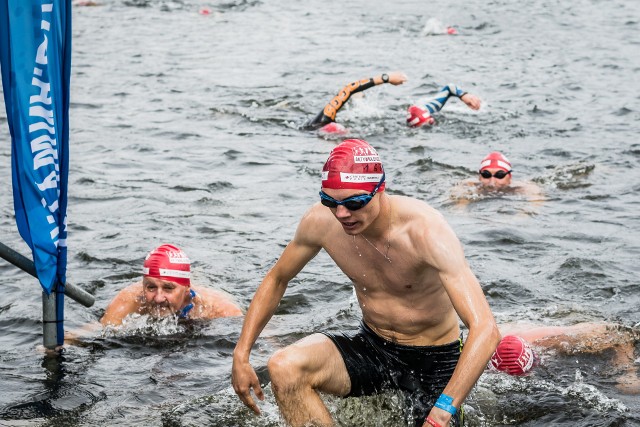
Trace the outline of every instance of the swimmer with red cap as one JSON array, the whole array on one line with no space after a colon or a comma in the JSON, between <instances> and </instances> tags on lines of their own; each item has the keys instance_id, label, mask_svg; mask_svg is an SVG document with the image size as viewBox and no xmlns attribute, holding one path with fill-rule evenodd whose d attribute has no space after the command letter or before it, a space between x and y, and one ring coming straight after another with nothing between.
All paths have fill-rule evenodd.
<instances>
[{"instance_id":1,"label":"swimmer with red cap","mask_svg":"<svg viewBox=\"0 0 640 427\"><path fill-rule=\"evenodd\" d=\"M457 97L465 103L470 108L474 110L479 110L481 105L481 100L476 96L464 91L456 85L451 83L443 87L438 94L424 104L424 108L418 105L413 105L408 108L407 115L407 125L410 127L420 127L424 125L431 125L435 124L434 113L439 112L443 108L450 97Z\"/></svg>"},{"instance_id":2,"label":"swimmer with red cap","mask_svg":"<svg viewBox=\"0 0 640 427\"><path fill-rule=\"evenodd\" d=\"M482 159L478 173L480 183L484 186L499 188L507 187L511 184L512 176L512 167L510 161L500 152L495 151L490 153Z\"/></svg>"},{"instance_id":3,"label":"swimmer with red cap","mask_svg":"<svg viewBox=\"0 0 640 427\"><path fill-rule=\"evenodd\" d=\"M164 244L154 249L146 256L143 266L143 280L133 284L120 291L106 309L101 321L104 326L110 325L114 326L122 324L124 319L128 316L135 313L155 317L175 316L179 318L202 319L242 315L242 311L225 292L192 285L191 280L191 262L185 253L174 245Z\"/></svg>"},{"instance_id":4,"label":"swimmer with red cap","mask_svg":"<svg viewBox=\"0 0 640 427\"><path fill-rule=\"evenodd\" d=\"M507 335L502 338L490 360L489 367L490 370L501 371L511 375L520 376L529 372L537 362L537 357L529 343L519 336L511 335Z\"/></svg>"},{"instance_id":5,"label":"swimmer with red cap","mask_svg":"<svg viewBox=\"0 0 640 427\"><path fill-rule=\"evenodd\" d=\"M451 194L451 198L455 200L458 206L464 206L475 200L480 200L479 196L493 195L497 193L502 195L509 194L525 196L527 200L535 204L540 204L545 200L541 189L536 183L529 181L512 181L513 171L512 165L508 158L500 152L494 151L485 156L481 161L478 171L478 179L469 179L457 184L452 190Z\"/></svg>"},{"instance_id":6,"label":"swimmer with red cap","mask_svg":"<svg viewBox=\"0 0 640 427\"><path fill-rule=\"evenodd\" d=\"M488 364L488 370L492 372L498 371L515 376L528 375L543 362L537 351L553 350L546 354L545 358L567 355L573 358L578 354L596 354L611 355L612 371L618 373L616 387L625 394L640 394L640 379L636 373L635 348L640 339L640 330L637 326L631 327L609 322L584 322L571 325L551 326L520 323L509 323L498 326L503 336Z\"/></svg>"},{"instance_id":7,"label":"swimmer with red cap","mask_svg":"<svg viewBox=\"0 0 640 427\"><path fill-rule=\"evenodd\" d=\"M303 130L318 130L320 134L346 135L348 133L345 127L335 121L337 113L354 94L360 93L374 86L386 83L394 85L400 85L406 82L407 78L405 74L401 72L391 72L382 74L376 77L361 80L353 82L344 87L324 108L316 117L306 122L302 127Z\"/></svg>"},{"instance_id":8,"label":"swimmer with red cap","mask_svg":"<svg viewBox=\"0 0 640 427\"><path fill-rule=\"evenodd\" d=\"M333 148L321 171L319 199L302 217L292 240L261 282L249 307L233 357L232 380L234 389L245 405L260 414L257 399L264 400L259 378L250 363L251 350L261 332L275 312L290 281L323 249L344 274L342 278L327 270L327 277L318 279L325 286L343 287L350 281L363 314L359 330L337 331L324 325L316 325L320 330L276 352L267 363L273 393L287 425L335 425L319 394L326 393L342 397L370 395L396 389L412 400L427 405L409 405L407 416L419 427L427 420L445 426L459 426L459 411L463 402L484 370L500 338L493 316L478 281L465 258L461 243L441 214L421 200L401 195L389 195L387 189L390 171L386 170L377 150L363 139L348 139ZM470 328L466 344L461 348L460 320Z\"/></svg>"}]
</instances>

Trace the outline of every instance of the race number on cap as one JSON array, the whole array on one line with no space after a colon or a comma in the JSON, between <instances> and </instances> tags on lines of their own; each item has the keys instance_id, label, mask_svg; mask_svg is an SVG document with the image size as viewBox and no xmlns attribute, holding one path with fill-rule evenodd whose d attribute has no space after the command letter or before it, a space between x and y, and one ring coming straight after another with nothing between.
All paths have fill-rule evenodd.
<instances>
[{"instance_id":1,"label":"race number on cap","mask_svg":"<svg viewBox=\"0 0 640 427\"><path fill-rule=\"evenodd\" d=\"M322 187L332 189L359 189L371 192L376 187L383 175L383 166L376 150L364 140L356 139L349 139L344 141L332 150L322 170ZM383 182L378 191L384 191L385 185Z\"/></svg>"}]
</instances>

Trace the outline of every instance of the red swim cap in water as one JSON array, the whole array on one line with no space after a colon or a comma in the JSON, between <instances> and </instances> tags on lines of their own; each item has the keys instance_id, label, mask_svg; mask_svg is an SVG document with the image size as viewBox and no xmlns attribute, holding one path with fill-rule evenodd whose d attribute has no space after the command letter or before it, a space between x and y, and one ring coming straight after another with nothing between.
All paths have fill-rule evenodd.
<instances>
[{"instance_id":1,"label":"red swim cap in water","mask_svg":"<svg viewBox=\"0 0 640 427\"><path fill-rule=\"evenodd\" d=\"M356 139L349 139L344 141L332 150L322 170L322 187L330 189L358 189L372 192L379 182L383 174L383 167L378 154L375 149L364 140ZM385 182L379 188L378 192L384 191Z\"/></svg>"},{"instance_id":2,"label":"red swim cap in water","mask_svg":"<svg viewBox=\"0 0 640 427\"><path fill-rule=\"evenodd\" d=\"M425 124L432 125L436 122L435 121L428 111L416 105L408 107L407 118L407 124L411 127L419 127Z\"/></svg>"},{"instance_id":3,"label":"red swim cap in water","mask_svg":"<svg viewBox=\"0 0 640 427\"><path fill-rule=\"evenodd\" d=\"M332 122L328 124L319 129L319 132L325 134L330 134L343 135L347 134L347 129L342 125L335 122Z\"/></svg>"},{"instance_id":4,"label":"red swim cap in water","mask_svg":"<svg viewBox=\"0 0 640 427\"><path fill-rule=\"evenodd\" d=\"M504 170L506 172L510 172L512 169L511 163L509 161L502 153L498 152L493 152L489 154L481 161L480 170L481 171L488 168L495 168Z\"/></svg>"},{"instance_id":5,"label":"red swim cap in water","mask_svg":"<svg viewBox=\"0 0 640 427\"><path fill-rule=\"evenodd\" d=\"M504 372L510 375L523 375L530 371L534 364L536 358L535 354L528 343L520 337L513 335L508 335L502 338L490 360L489 368Z\"/></svg>"},{"instance_id":6,"label":"red swim cap in water","mask_svg":"<svg viewBox=\"0 0 640 427\"><path fill-rule=\"evenodd\" d=\"M157 278L162 280L171 281L183 286L190 286L190 261L186 254L180 249L172 245L164 244L152 250L147 256L143 265L143 275L147 277Z\"/></svg>"}]
</instances>

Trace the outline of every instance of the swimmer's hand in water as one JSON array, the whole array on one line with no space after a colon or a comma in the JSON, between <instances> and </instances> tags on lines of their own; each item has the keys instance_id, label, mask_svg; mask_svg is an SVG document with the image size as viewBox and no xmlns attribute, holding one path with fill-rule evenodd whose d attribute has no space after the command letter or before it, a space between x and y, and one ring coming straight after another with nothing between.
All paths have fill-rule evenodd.
<instances>
[{"instance_id":1,"label":"swimmer's hand in water","mask_svg":"<svg viewBox=\"0 0 640 427\"><path fill-rule=\"evenodd\" d=\"M470 108L474 110L479 110L481 105L481 99L476 96L468 93L463 95L460 99Z\"/></svg>"},{"instance_id":2,"label":"swimmer's hand in water","mask_svg":"<svg viewBox=\"0 0 640 427\"><path fill-rule=\"evenodd\" d=\"M406 82L407 81L407 77L403 72L395 71L397 72L393 72L389 73L389 83L395 85L400 85Z\"/></svg>"},{"instance_id":3,"label":"swimmer's hand in water","mask_svg":"<svg viewBox=\"0 0 640 427\"><path fill-rule=\"evenodd\" d=\"M257 398L263 401L264 399L264 394L262 390L256 373L248 361L239 361L234 357L232 369L232 384L236 393L244 404L251 409L258 415L260 414L260 409L251 395L251 389Z\"/></svg>"}]
</instances>

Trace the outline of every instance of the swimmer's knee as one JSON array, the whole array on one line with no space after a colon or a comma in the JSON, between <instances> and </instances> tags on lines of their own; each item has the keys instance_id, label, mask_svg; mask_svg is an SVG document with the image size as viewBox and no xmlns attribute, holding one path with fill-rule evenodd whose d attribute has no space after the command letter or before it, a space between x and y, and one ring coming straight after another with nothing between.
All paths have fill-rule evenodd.
<instances>
[{"instance_id":1,"label":"swimmer's knee","mask_svg":"<svg viewBox=\"0 0 640 427\"><path fill-rule=\"evenodd\" d=\"M293 388L302 384L304 379L304 367L300 357L297 353L296 349L290 347L286 347L275 352L269 360L267 366L271 381L274 391Z\"/></svg>"}]
</instances>

